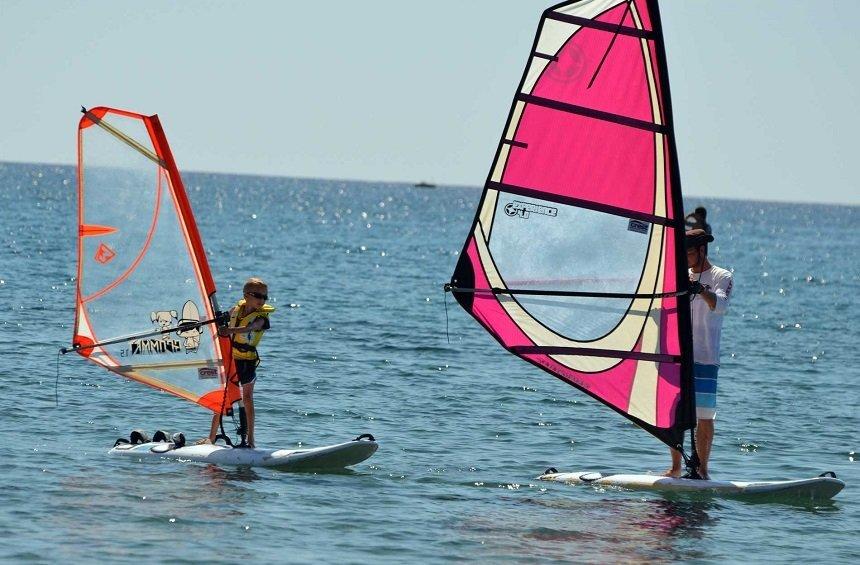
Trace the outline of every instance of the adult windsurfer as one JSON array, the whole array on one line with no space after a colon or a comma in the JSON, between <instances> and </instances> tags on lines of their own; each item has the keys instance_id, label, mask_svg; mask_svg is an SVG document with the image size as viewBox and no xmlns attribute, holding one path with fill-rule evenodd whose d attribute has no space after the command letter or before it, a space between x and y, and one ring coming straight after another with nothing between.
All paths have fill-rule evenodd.
<instances>
[{"instance_id":1,"label":"adult windsurfer","mask_svg":"<svg viewBox=\"0 0 860 565\"><path fill-rule=\"evenodd\" d=\"M265 302L268 298L268 288L264 280L254 277L247 280L243 288L243 298L229 312L230 317L228 325L219 329L219 334L223 337L231 337L232 355L242 391L242 402L247 424L246 430L248 447L255 447L255 415L253 393L257 367L261 361L256 349L264 332L270 328L269 315L276 309ZM220 425L221 415L216 413L213 417L208 438L199 441L198 443L215 443Z\"/></svg>"},{"instance_id":2,"label":"adult windsurfer","mask_svg":"<svg viewBox=\"0 0 860 565\"><path fill-rule=\"evenodd\" d=\"M697 426L695 439L699 460L698 475L704 479L709 479L708 466L714 434L714 422L716 411L716 396L721 330L722 325L732 291L733 279L731 272L711 264L708 258L708 243L714 240L713 236L700 229L693 229L686 232L686 248L691 286L691 322L692 326ZM678 451L671 449L672 467L664 475L679 478L682 472L682 456Z\"/></svg>"}]
</instances>

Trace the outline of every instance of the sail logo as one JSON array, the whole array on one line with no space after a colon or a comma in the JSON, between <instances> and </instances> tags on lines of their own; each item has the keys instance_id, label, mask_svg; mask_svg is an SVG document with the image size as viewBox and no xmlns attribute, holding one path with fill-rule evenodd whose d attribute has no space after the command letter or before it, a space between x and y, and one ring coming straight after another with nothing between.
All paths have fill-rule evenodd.
<instances>
[{"instance_id":1,"label":"sail logo","mask_svg":"<svg viewBox=\"0 0 860 565\"><path fill-rule=\"evenodd\" d=\"M104 243L100 243L95 253L94 258L95 261L101 264L106 264L115 258L116 252Z\"/></svg>"},{"instance_id":2,"label":"sail logo","mask_svg":"<svg viewBox=\"0 0 860 565\"><path fill-rule=\"evenodd\" d=\"M130 355L139 355L175 354L179 353L194 354L199 348L203 329L194 323L200 322L199 309L192 300L187 300L183 306L181 314L175 310L152 311L150 315L150 322L156 326L157 330L163 332L161 336L134 340L130 341ZM200 378L211 378L208 373L200 373ZM170 335L175 332L176 336Z\"/></svg>"},{"instance_id":3,"label":"sail logo","mask_svg":"<svg viewBox=\"0 0 860 565\"><path fill-rule=\"evenodd\" d=\"M515 217L519 217L525 219L529 218L529 214L533 213L556 217L558 213L558 209L552 207L518 201L512 201L505 205L504 211L508 216Z\"/></svg>"},{"instance_id":4,"label":"sail logo","mask_svg":"<svg viewBox=\"0 0 860 565\"><path fill-rule=\"evenodd\" d=\"M135 340L131 342L131 355L148 355L157 354L178 353L182 353L181 341L167 337L167 339L145 339Z\"/></svg>"},{"instance_id":5,"label":"sail logo","mask_svg":"<svg viewBox=\"0 0 860 565\"><path fill-rule=\"evenodd\" d=\"M629 219L628 226L628 231L634 232L647 235L649 233L650 225L649 223L639 220L633 219Z\"/></svg>"},{"instance_id":6,"label":"sail logo","mask_svg":"<svg viewBox=\"0 0 860 565\"><path fill-rule=\"evenodd\" d=\"M547 69L546 76L551 79L560 82L569 82L575 79L581 75L586 66L586 58L578 45L574 42L570 42L559 52L555 56L555 60L550 63Z\"/></svg>"},{"instance_id":7,"label":"sail logo","mask_svg":"<svg viewBox=\"0 0 860 565\"><path fill-rule=\"evenodd\" d=\"M186 353L195 353L199 347L201 338L200 337L203 331L200 325L179 331L176 334L184 341L183 345ZM179 320L179 325L189 325L200 321L199 309L192 300L187 300L183 306L182 311L182 316Z\"/></svg>"}]
</instances>

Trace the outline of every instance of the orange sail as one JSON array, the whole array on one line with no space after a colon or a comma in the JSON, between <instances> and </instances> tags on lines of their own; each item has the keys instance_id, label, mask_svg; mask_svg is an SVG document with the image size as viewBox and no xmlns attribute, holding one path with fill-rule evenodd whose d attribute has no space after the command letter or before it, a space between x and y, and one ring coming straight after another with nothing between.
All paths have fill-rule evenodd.
<instances>
[{"instance_id":1,"label":"orange sail","mask_svg":"<svg viewBox=\"0 0 860 565\"><path fill-rule=\"evenodd\" d=\"M224 411L240 397L238 387L234 382L229 339L218 337L215 323L196 324L213 320L219 311L215 286L192 211L177 168L157 116L147 116L116 109L101 107L86 111L78 126L78 260L74 348L87 359L120 375L186 399L216 412Z\"/></svg>"}]
</instances>

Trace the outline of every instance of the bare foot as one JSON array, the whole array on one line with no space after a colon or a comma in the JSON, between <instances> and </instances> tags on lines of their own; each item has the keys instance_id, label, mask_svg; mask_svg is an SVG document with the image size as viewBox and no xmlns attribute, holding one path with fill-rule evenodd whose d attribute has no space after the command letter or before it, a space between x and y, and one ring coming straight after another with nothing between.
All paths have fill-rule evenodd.
<instances>
[{"instance_id":1,"label":"bare foot","mask_svg":"<svg viewBox=\"0 0 860 565\"><path fill-rule=\"evenodd\" d=\"M708 471L700 468L698 470L699 475L702 480L711 480Z\"/></svg>"},{"instance_id":2,"label":"bare foot","mask_svg":"<svg viewBox=\"0 0 860 565\"><path fill-rule=\"evenodd\" d=\"M195 442L195 445L205 445L213 443L208 439L210 438L201 438Z\"/></svg>"},{"instance_id":3,"label":"bare foot","mask_svg":"<svg viewBox=\"0 0 860 565\"><path fill-rule=\"evenodd\" d=\"M683 472L679 469L670 469L668 470L661 475L665 477L676 478L680 478L682 473Z\"/></svg>"}]
</instances>

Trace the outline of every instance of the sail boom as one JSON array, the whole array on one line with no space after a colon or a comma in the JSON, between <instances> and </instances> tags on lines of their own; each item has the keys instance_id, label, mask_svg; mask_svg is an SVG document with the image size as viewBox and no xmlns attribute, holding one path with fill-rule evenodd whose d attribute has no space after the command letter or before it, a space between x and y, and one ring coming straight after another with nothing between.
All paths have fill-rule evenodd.
<instances>
[{"instance_id":1,"label":"sail boom","mask_svg":"<svg viewBox=\"0 0 860 565\"><path fill-rule=\"evenodd\" d=\"M194 330L202 326L209 324L217 323L221 320L217 317L212 319L185 323L182 325L165 329L145 332L112 338L92 343L77 343L69 348L61 348L60 353L65 354L74 351L80 351L110 345L127 342L148 337L157 336ZM81 301L86 303L86 300Z\"/></svg>"}]
</instances>

